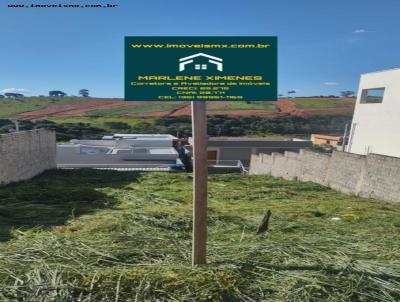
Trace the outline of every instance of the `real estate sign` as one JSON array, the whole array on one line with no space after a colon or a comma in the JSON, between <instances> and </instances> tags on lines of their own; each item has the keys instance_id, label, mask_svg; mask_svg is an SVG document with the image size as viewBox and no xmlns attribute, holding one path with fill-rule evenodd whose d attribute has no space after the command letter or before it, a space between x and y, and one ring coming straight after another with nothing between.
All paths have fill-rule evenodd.
<instances>
[{"instance_id":1,"label":"real estate sign","mask_svg":"<svg viewBox=\"0 0 400 302\"><path fill-rule=\"evenodd\" d=\"M125 37L125 100L130 101L275 101L277 97L277 37Z\"/></svg>"}]
</instances>

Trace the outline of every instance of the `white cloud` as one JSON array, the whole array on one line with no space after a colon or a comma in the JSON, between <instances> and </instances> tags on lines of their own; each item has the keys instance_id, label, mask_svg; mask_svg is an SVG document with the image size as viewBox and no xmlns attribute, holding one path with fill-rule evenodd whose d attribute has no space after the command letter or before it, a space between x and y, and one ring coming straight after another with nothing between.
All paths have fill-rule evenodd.
<instances>
[{"instance_id":1,"label":"white cloud","mask_svg":"<svg viewBox=\"0 0 400 302\"><path fill-rule=\"evenodd\" d=\"M355 34L358 34L367 33L367 30L363 29L356 29L352 32Z\"/></svg>"},{"instance_id":2,"label":"white cloud","mask_svg":"<svg viewBox=\"0 0 400 302\"><path fill-rule=\"evenodd\" d=\"M21 88L5 88L7 89L0 90L0 93L21 93L28 92L28 90Z\"/></svg>"},{"instance_id":3,"label":"white cloud","mask_svg":"<svg viewBox=\"0 0 400 302\"><path fill-rule=\"evenodd\" d=\"M324 82L323 85L326 86L335 86L339 84L336 82Z\"/></svg>"}]
</instances>

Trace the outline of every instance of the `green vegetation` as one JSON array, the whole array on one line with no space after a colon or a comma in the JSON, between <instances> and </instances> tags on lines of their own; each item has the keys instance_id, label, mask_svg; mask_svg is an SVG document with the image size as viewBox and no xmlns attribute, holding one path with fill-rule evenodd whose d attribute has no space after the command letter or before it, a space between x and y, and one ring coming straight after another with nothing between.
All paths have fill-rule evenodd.
<instances>
[{"instance_id":1,"label":"green vegetation","mask_svg":"<svg viewBox=\"0 0 400 302\"><path fill-rule=\"evenodd\" d=\"M7 119L12 119L21 118L20 114L27 112L44 109L52 105L62 105L88 101L93 99L82 97L26 97L14 99L0 99L0 118ZM89 117L118 118L130 114L140 114L156 112L169 112L183 107L188 105L188 103L182 102L173 102L160 104L156 102L147 103L133 106L129 105L110 109L88 111L85 115ZM267 102L225 102L224 106L218 107L210 106L209 111L215 111L250 110L261 110L276 111L277 107ZM315 99L292 99L298 108L326 108L352 106L351 104L338 99L327 100Z\"/></svg>"},{"instance_id":2,"label":"green vegetation","mask_svg":"<svg viewBox=\"0 0 400 302\"><path fill-rule=\"evenodd\" d=\"M140 119L136 120L132 118L131 120L120 118L69 118L67 119L60 119L58 123L48 120L43 120L35 122L27 121L19 121L20 130L28 130L40 128L45 128L56 131L57 141L61 142L68 141L72 139L99 139L104 135L116 133L153 133L158 130L152 127L153 121L149 119L144 120ZM0 133L8 133L16 126L9 120L0 119Z\"/></svg>"},{"instance_id":3,"label":"green vegetation","mask_svg":"<svg viewBox=\"0 0 400 302\"><path fill-rule=\"evenodd\" d=\"M351 103L348 103L341 100L331 100L311 99L300 99L298 100L294 99L292 100L296 105L296 107L301 108L326 108L343 107L347 107L352 106Z\"/></svg>"},{"instance_id":4,"label":"green vegetation","mask_svg":"<svg viewBox=\"0 0 400 302\"><path fill-rule=\"evenodd\" d=\"M297 116L275 117L260 117L256 116L240 117L214 116L210 116L208 119L208 133L213 136L244 136L257 135L261 136L273 134L297 136L305 136L307 137L312 133L339 134L343 132L346 123L351 123L351 115L322 115L320 116L299 117Z\"/></svg>"},{"instance_id":5,"label":"green vegetation","mask_svg":"<svg viewBox=\"0 0 400 302\"><path fill-rule=\"evenodd\" d=\"M209 233L208 266L190 268L191 230L191 174L136 173L86 170L50 171L32 180L0 188L0 220L3 240L9 240L0 245L0 296L3 301L298 301L400 301L400 243L398 239L400 228L400 205L385 203L342 194L312 183L303 183L260 176L220 175L210 176L209 204ZM260 236L255 235L256 226L269 208L272 212L269 232Z\"/></svg>"},{"instance_id":6,"label":"green vegetation","mask_svg":"<svg viewBox=\"0 0 400 302\"><path fill-rule=\"evenodd\" d=\"M89 117L55 118L48 120L34 122L28 121L20 121L20 130L28 130L43 127L55 130L57 134L58 141L66 141L72 139L97 139L106 134L121 133L166 133L181 137L187 137L191 135L191 120L189 116L182 116L178 117L165 117L156 119L152 118L97 118ZM245 117L211 116L208 117L208 134L212 136L259 136L286 135L300 137L308 137L311 133L342 134L346 123L351 123L351 115L317 115L308 117L289 116L285 117L267 117L249 116ZM14 127L10 120L0 119L0 133L7 133L10 129Z\"/></svg>"},{"instance_id":7,"label":"green vegetation","mask_svg":"<svg viewBox=\"0 0 400 302\"><path fill-rule=\"evenodd\" d=\"M211 107L207 110L212 111L222 111L243 110L262 110L275 111L277 110L276 106L272 105L267 102L255 102L251 103L241 102L227 102L227 104L223 107Z\"/></svg>"},{"instance_id":8,"label":"green vegetation","mask_svg":"<svg viewBox=\"0 0 400 302\"><path fill-rule=\"evenodd\" d=\"M89 139L90 138L101 138L101 136L108 133L105 129L94 127L89 124L85 123L70 123L56 124L53 122L46 120L36 121L38 122L24 121L19 121L20 130L30 130L40 128L45 128L56 131L56 136L58 141L68 141L72 139L81 138ZM0 133L8 133L15 129L14 123L9 120L0 119Z\"/></svg>"},{"instance_id":9,"label":"green vegetation","mask_svg":"<svg viewBox=\"0 0 400 302\"><path fill-rule=\"evenodd\" d=\"M300 117L296 116L280 117L269 117L249 116L245 117L213 116L208 116L208 133L212 136L252 136L256 135L260 136L267 135L286 135L307 136L311 133L342 134L346 123L351 123L351 115L347 114L345 115L335 115ZM90 118L86 117L68 118L52 118L51 120L57 124L74 123L82 123L103 129L107 132L123 131L130 132L135 131L139 133L169 133L173 135L184 136L191 136L191 120L189 116L181 116L179 117L164 117L156 119L152 118ZM124 123L120 130L115 128L111 127L115 123Z\"/></svg>"},{"instance_id":10,"label":"green vegetation","mask_svg":"<svg viewBox=\"0 0 400 302\"><path fill-rule=\"evenodd\" d=\"M20 122L20 130L28 130L43 127L55 130L57 134L57 141L67 141L71 139L97 139L107 134L117 133L167 133L181 137L187 137L191 135L191 122L190 117L186 116L177 117L143 118L124 117L123 115L148 112L169 111L185 106L185 103L172 103L160 104L153 102L138 106L127 106L104 110L88 111L87 116L62 118L55 118L34 122L26 120ZM212 136L259 136L286 135L300 137L308 137L311 133L342 134L346 123L351 123L351 114L343 114L341 115L326 115L303 117L294 116L276 117L244 116L240 117L218 116L209 116L208 121L208 133ZM55 104L67 104L89 100L88 98L74 97L30 97L18 99L0 99L0 133L7 133L14 127L11 120L17 119L20 113L42 109ZM249 103L239 102L227 102L224 107L211 109L212 110L276 110L276 106L264 102L260 103L254 102ZM350 105L338 100L300 100L294 99L293 101L322 107L333 104Z\"/></svg>"},{"instance_id":11,"label":"green vegetation","mask_svg":"<svg viewBox=\"0 0 400 302\"><path fill-rule=\"evenodd\" d=\"M146 118L120 117L70 117L62 118L56 117L58 118L49 118L49 121L55 122L57 124L64 124L69 123L73 124L80 123L90 124L92 126L102 128L108 130L107 127L110 123L123 123L127 124L132 127L132 126L136 126L140 124L144 121L148 123L154 124L154 120L150 118Z\"/></svg>"},{"instance_id":12,"label":"green vegetation","mask_svg":"<svg viewBox=\"0 0 400 302\"><path fill-rule=\"evenodd\" d=\"M13 99L0 99L0 118L9 119L16 118L22 113L42 109L47 107L51 105L60 104L69 104L83 101L82 98L74 97L23 97L25 98Z\"/></svg>"},{"instance_id":13,"label":"green vegetation","mask_svg":"<svg viewBox=\"0 0 400 302\"><path fill-rule=\"evenodd\" d=\"M135 106L127 106L104 110L96 110L88 112L86 116L97 117L116 117L123 116L129 114L136 114L152 112L160 112L171 111L185 106L188 104L176 103L171 103L169 104L154 104Z\"/></svg>"}]
</instances>

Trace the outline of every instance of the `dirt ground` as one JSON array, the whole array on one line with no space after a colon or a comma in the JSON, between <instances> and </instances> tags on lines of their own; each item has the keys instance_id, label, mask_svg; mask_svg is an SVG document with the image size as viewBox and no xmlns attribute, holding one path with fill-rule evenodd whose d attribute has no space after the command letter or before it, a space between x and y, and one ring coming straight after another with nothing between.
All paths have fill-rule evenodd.
<instances>
[{"instance_id":1,"label":"dirt ground","mask_svg":"<svg viewBox=\"0 0 400 302\"><path fill-rule=\"evenodd\" d=\"M36 120L43 119L51 117L65 117L80 116L84 116L87 112L95 110L104 110L128 105L125 101L118 99L103 99L93 98L88 101L84 101L76 103L70 104L57 105L52 105L46 108L20 114L27 119L32 120Z\"/></svg>"},{"instance_id":2,"label":"dirt ground","mask_svg":"<svg viewBox=\"0 0 400 302\"><path fill-rule=\"evenodd\" d=\"M120 107L131 106L138 106L167 104L167 102L126 102L121 99L114 99L94 98L89 100L70 104L56 105L52 105L46 108L20 114L24 118L30 120L38 120L53 117L68 117L85 116L88 112L96 110L106 110ZM220 102L208 102L208 106L208 115L214 115L243 116L286 116L290 115L305 116L320 114L334 114L351 113L354 109L354 99L341 99L341 100L352 105L344 107L320 108L298 108L291 99L281 99L270 104L277 106L277 111L263 110L218 110L226 105ZM165 111L159 111L128 114L123 116L136 117L155 117L180 116L191 115L190 103L183 103L181 108ZM331 100L327 98L319 98L319 100Z\"/></svg>"}]
</instances>

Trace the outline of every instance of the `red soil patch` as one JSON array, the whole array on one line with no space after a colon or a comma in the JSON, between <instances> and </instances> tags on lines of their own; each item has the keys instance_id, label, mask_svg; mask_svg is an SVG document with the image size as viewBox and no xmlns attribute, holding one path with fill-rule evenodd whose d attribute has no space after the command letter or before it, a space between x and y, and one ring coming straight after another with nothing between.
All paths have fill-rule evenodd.
<instances>
[{"instance_id":1,"label":"red soil patch","mask_svg":"<svg viewBox=\"0 0 400 302\"><path fill-rule=\"evenodd\" d=\"M286 116L290 115L305 116L320 114L340 114L353 112L355 103L354 99L340 99L344 102L351 104L351 106L344 107L322 108L297 108L292 99L280 99L270 104L277 106L277 111L260 110L214 110L217 109L223 108L228 105L223 102L208 102L207 107L212 110L208 110L207 115L249 116ZM90 99L70 104L58 105L52 105L47 108L21 114L25 119L36 120L45 119L51 117L64 117L85 116L87 112L98 110L104 110L127 106L144 106L166 104L170 104L170 102L127 102L121 99L113 99L91 98ZM191 115L191 108L190 103L181 102L182 107L168 111L156 112L149 112L126 114L125 116L141 118L139 117L145 117L186 116ZM318 100L336 100L338 99L318 98Z\"/></svg>"},{"instance_id":2,"label":"red soil patch","mask_svg":"<svg viewBox=\"0 0 400 302\"><path fill-rule=\"evenodd\" d=\"M52 105L46 108L29 112L24 113L20 114L27 119L31 120L35 120L44 119L50 117L58 117L79 116L83 116L86 112L96 110L104 110L128 105L126 102L118 99L92 99L79 102L70 104L56 105Z\"/></svg>"},{"instance_id":3,"label":"red soil patch","mask_svg":"<svg viewBox=\"0 0 400 302\"><path fill-rule=\"evenodd\" d=\"M277 101L272 103L274 105L278 108L278 115L296 115L297 109L294 103L290 100L285 99L281 99Z\"/></svg>"},{"instance_id":4,"label":"red soil patch","mask_svg":"<svg viewBox=\"0 0 400 302\"><path fill-rule=\"evenodd\" d=\"M297 108L295 103L290 99L281 99L273 103L278 109L280 115L286 115L307 116L319 114L336 114L351 113L354 111L355 101L354 99L349 98L347 99L339 99L345 103L351 104L351 106L338 107L324 108ZM317 98L322 101L326 100L336 100L338 99L324 98ZM301 100L300 98L295 100ZM309 98L303 98L306 99L311 99Z\"/></svg>"},{"instance_id":5,"label":"red soil patch","mask_svg":"<svg viewBox=\"0 0 400 302\"><path fill-rule=\"evenodd\" d=\"M278 112L271 110L216 110L218 109L222 109L229 105L229 104L222 102L207 102L207 115L213 116L216 115L240 116L267 116L276 115ZM176 110L168 116L186 116L191 115L191 107L189 103L188 105L182 108Z\"/></svg>"},{"instance_id":6,"label":"red soil patch","mask_svg":"<svg viewBox=\"0 0 400 302\"><path fill-rule=\"evenodd\" d=\"M21 115L26 119L32 120L36 120L45 119L51 117L66 117L85 116L87 112L98 110L106 110L120 107L131 106L145 106L154 105L167 104L167 102L127 102L121 99L111 99L91 98L88 100L83 100L79 102L69 104L55 105L51 105L46 108L29 112L22 113ZM142 116L151 116L151 111L149 115L148 113L144 113L136 115L131 115L134 116L140 117ZM155 116L161 116L160 113L155 113ZM167 111L163 113L167 115L171 112Z\"/></svg>"},{"instance_id":7,"label":"red soil patch","mask_svg":"<svg viewBox=\"0 0 400 302\"><path fill-rule=\"evenodd\" d=\"M191 115L191 106L189 103L188 105L184 107L177 110L176 110L169 115L170 116L186 116Z\"/></svg>"}]
</instances>

